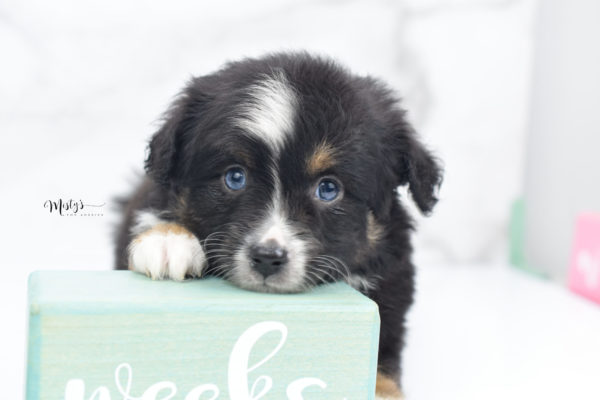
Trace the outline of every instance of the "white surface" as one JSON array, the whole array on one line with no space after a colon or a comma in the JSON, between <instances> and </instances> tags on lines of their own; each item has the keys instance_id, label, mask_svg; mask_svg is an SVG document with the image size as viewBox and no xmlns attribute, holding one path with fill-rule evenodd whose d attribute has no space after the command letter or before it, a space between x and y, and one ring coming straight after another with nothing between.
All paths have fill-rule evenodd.
<instances>
[{"instance_id":1,"label":"white surface","mask_svg":"<svg viewBox=\"0 0 600 400\"><path fill-rule=\"evenodd\" d=\"M409 337L406 352L404 381L408 399L504 400L508 399L579 400L600 400L600 306L579 297L552 282L541 280L511 268L487 265L485 269L475 266L461 266L450 269L445 266L429 266L420 268L417 299L409 319Z\"/></svg>"}]
</instances>

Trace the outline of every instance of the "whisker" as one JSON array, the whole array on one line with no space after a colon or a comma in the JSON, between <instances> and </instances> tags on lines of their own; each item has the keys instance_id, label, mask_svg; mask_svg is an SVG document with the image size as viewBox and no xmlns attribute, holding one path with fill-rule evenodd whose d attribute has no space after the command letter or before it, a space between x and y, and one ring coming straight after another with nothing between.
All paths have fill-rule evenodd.
<instances>
[{"instance_id":1,"label":"whisker","mask_svg":"<svg viewBox=\"0 0 600 400\"><path fill-rule=\"evenodd\" d=\"M223 256L215 255L214 256L208 257L206 259L207 261L220 260L221 260L226 257Z\"/></svg>"},{"instance_id":2,"label":"whisker","mask_svg":"<svg viewBox=\"0 0 600 400\"><path fill-rule=\"evenodd\" d=\"M231 273L231 264L227 263L220 265L213 268L211 272L215 275L212 276L219 278L224 278L224 279L228 278L228 274Z\"/></svg>"},{"instance_id":3,"label":"whisker","mask_svg":"<svg viewBox=\"0 0 600 400\"><path fill-rule=\"evenodd\" d=\"M213 254L217 253L224 254L231 254L231 256L234 252L228 249L214 249L206 251L205 250L205 254Z\"/></svg>"},{"instance_id":4,"label":"whisker","mask_svg":"<svg viewBox=\"0 0 600 400\"><path fill-rule=\"evenodd\" d=\"M320 268L321 267L325 267L327 266L320 263L319 264L314 266L316 270L317 270L323 274L331 278L332 281L337 281L336 277L335 276L324 269Z\"/></svg>"},{"instance_id":5,"label":"whisker","mask_svg":"<svg viewBox=\"0 0 600 400\"><path fill-rule=\"evenodd\" d=\"M311 276L317 279L324 284L328 283L327 282L323 277L319 276L316 272L308 270L307 269L306 273L311 275L308 275L306 276L311 282L314 286L317 286L317 282L314 281L311 277Z\"/></svg>"},{"instance_id":6,"label":"whisker","mask_svg":"<svg viewBox=\"0 0 600 400\"><path fill-rule=\"evenodd\" d=\"M349 280L351 273L349 269L345 263L338 258L333 256L327 255L321 255L314 258L319 258L323 260L330 260L331 263L340 266L344 269L345 275Z\"/></svg>"},{"instance_id":7,"label":"whisker","mask_svg":"<svg viewBox=\"0 0 600 400\"><path fill-rule=\"evenodd\" d=\"M331 260L324 258L315 258L314 261L320 266L326 269L334 272L335 274L340 275L346 278L345 271L341 270L338 268L336 268L336 264Z\"/></svg>"}]
</instances>

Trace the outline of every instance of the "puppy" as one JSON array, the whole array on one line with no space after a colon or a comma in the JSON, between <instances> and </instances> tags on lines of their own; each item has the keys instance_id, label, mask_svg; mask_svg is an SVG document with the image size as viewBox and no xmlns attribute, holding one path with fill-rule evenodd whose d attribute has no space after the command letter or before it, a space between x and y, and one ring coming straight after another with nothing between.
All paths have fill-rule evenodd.
<instances>
[{"instance_id":1,"label":"puppy","mask_svg":"<svg viewBox=\"0 0 600 400\"><path fill-rule=\"evenodd\" d=\"M436 202L436 191L441 181L441 170L433 156L422 146L389 87L374 78L353 75L333 61L303 53L284 53L230 63L217 72L191 80L166 113L162 127L152 136L145 165L147 175L133 194L123 202L123 220L117 237L117 269L130 269L158 279L182 280L187 277L220 276L240 287L254 291L288 293L299 292L327 282L345 281L378 303L381 320L377 388L378 398L400 399L400 354L403 346L405 315L413 299L414 268L411 262L411 219L398 200L397 187L407 185L412 198L421 211L429 214Z\"/></svg>"}]
</instances>

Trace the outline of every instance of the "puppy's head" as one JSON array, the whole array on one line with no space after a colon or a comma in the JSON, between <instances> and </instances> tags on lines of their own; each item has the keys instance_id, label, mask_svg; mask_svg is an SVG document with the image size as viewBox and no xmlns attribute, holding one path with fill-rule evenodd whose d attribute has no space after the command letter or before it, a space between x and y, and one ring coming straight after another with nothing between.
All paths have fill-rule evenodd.
<instances>
[{"instance_id":1,"label":"puppy's head","mask_svg":"<svg viewBox=\"0 0 600 400\"><path fill-rule=\"evenodd\" d=\"M151 140L146 165L147 174L171 193L171 210L177 219L196 234L202 242L209 262L206 272L221 276L244 288L261 291L296 292L326 281L343 280L365 287L364 263L385 241L389 233L396 187L407 184L415 202L424 213L430 212L436 201L435 191L440 181L440 171L435 161L419 142L389 90L375 79L353 76L333 62L305 55L279 55L229 64L216 73L192 80L168 111L164 124Z\"/></svg>"}]
</instances>

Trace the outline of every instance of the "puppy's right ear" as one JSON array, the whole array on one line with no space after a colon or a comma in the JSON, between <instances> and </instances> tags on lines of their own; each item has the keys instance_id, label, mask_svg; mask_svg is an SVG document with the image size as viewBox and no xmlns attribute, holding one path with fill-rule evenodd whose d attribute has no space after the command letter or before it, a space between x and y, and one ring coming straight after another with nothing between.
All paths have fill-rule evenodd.
<instances>
[{"instance_id":1,"label":"puppy's right ear","mask_svg":"<svg viewBox=\"0 0 600 400\"><path fill-rule=\"evenodd\" d=\"M395 168L398 179L397 183L400 185L407 185L412 198L422 213L426 215L431 212L438 200L437 193L442 182L442 169L437 158L432 155L418 139L417 135L412 127L406 120L404 116L404 111L396 111L394 115L395 119L394 139L391 146L396 155L396 166Z\"/></svg>"},{"instance_id":2,"label":"puppy's right ear","mask_svg":"<svg viewBox=\"0 0 600 400\"><path fill-rule=\"evenodd\" d=\"M180 166L178 162L182 150L192 134L195 124L200 115L201 109L206 99L199 91L199 77L192 80L171 105L163 117L163 124L150 140L147 150L147 156L145 160L145 170L149 177L159 184L166 185L177 181L180 174Z\"/></svg>"}]
</instances>

